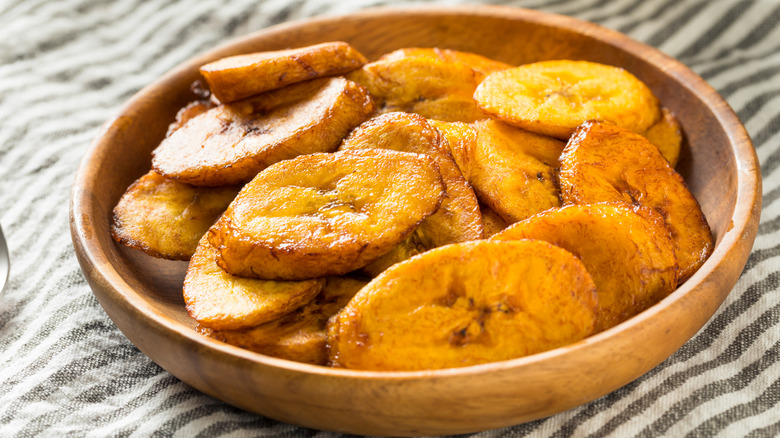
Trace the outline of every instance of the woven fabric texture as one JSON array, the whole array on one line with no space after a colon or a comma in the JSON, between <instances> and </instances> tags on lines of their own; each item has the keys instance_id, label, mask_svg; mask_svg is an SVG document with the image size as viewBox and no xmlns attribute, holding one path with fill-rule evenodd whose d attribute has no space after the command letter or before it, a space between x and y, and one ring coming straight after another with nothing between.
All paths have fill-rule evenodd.
<instances>
[{"instance_id":1,"label":"woven fabric texture","mask_svg":"<svg viewBox=\"0 0 780 438\"><path fill-rule=\"evenodd\" d=\"M126 436L332 436L336 434L301 428L245 412L196 391L156 365L124 337L101 308L82 275L72 245L68 223L70 188L80 160L103 123L112 117L130 96L186 59L229 40L277 23L322 15L343 14L374 6L401 6L403 1L276 0L116 1L82 0L0 0L0 223L9 243L12 263L10 282L0 297L0 436ZM639 379L591 403L539 421L476 434L483 437L563 436L740 436L763 437L780 435L780 119L780 3L776 0L552 0L514 0L485 2L559 13L604 25L657 48L685 63L712 85L734 109L751 135L760 160L764 187L762 220L753 252L737 285L711 321L673 356Z\"/></svg>"}]
</instances>

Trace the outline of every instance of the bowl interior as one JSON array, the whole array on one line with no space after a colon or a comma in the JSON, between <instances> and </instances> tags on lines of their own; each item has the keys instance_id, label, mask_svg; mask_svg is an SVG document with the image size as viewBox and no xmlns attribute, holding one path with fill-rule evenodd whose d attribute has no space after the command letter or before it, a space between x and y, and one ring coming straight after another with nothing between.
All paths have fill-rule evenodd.
<instances>
[{"instance_id":1,"label":"bowl interior","mask_svg":"<svg viewBox=\"0 0 780 438\"><path fill-rule=\"evenodd\" d=\"M248 36L190 60L140 92L105 127L84 158L74 186L71 209L72 232L79 259L96 296L117 325L145 353L187 383L231 403L279 419L313 427L359 433L458 433L513 424L564 410L607 393L641 375L674 352L706 322L734 285L753 243L760 209L760 177L754 151L741 125L723 100L690 70L661 53L617 33L573 19L512 8L490 7L464 7L372 10L355 15L281 25ZM180 290L187 263L157 260L113 243L109 235L111 210L127 187L150 168L151 155L178 110L195 97L189 86L198 79L197 66L229 54L296 47L332 40L348 41L370 59L401 47L439 47L475 52L513 65L548 59L583 59L624 67L649 85L664 105L677 115L687 136L678 169L698 199L716 237L716 251L699 273L655 308L582 344L534 357L466 369L435 372L378 374L332 370L263 357L193 334L194 322L186 314ZM584 362L591 361L618 348L632 348L632 336L660 336L672 317L685 319L676 335L658 339L663 345L628 364L623 362L617 375L589 385L570 386L571 396L548 387L565 384L567 374L576 379ZM454 410L423 419L406 412L401 404L434 405L470 388L469 377L493 386L469 416ZM279 389L259 375L319 377L300 390L309 404L293 410L291 397L274 397ZM554 397L538 397L535 409L516 400L520 373L535 373ZM406 384L406 389L364 395L380 402L377 408L360 407L360 397L338 386L375 388ZM267 385L261 400L242 394L242 387L231 387L216 370L238 378L240 385ZM421 379L435 385L435 394L423 399L412 392ZM190 363L182 365L163 350L182 348ZM461 376L463 387L447 389L444 380ZM333 414L344 406L351 406L349 416ZM523 390L544 392L544 385ZM501 382L485 379L486 375L499 376ZM333 403L334 396L351 399ZM692 315L688 309L699 306Z\"/></svg>"}]
</instances>

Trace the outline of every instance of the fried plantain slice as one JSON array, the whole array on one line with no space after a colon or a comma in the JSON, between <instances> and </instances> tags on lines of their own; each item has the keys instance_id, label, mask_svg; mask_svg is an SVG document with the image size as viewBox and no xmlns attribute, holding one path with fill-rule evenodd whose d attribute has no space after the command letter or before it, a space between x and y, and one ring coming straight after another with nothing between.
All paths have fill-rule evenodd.
<instances>
[{"instance_id":1,"label":"fried plantain slice","mask_svg":"<svg viewBox=\"0 0 780 438\"><path fill-rule=\"evenodd\" d=\"M340 146L340 150L372 149L376 148L424 154L433 158L440 170L445 187L445 196L438 211L424 220L415 232L423 243L430 248L447 244L483 238L482 221L476 196L466 180L462 175L447 146L447 140L420 115L398 112L393 112L378 116L363 123L351 133Z\"/></svg>"},{"instance_id":2,"label":"fried plantain slice","mask_svg":"<svg viewBox=\"0 0 780 438\"><path fill-rule=\"evenodd\" d=\"M176 260L189 260L194 253L200 239L234 199L240 188L236 186L220 187L195 187L167 179L151 170L132 184L122 196L113 211L111 233L114 240L124 245L141 250L154 257Z\"/></svg>"},{"instance_id":3,"label":"fried plantain slice","mask_svg":"<svg viewBox=\"0 0 780 438\"><path fill-rule=\"evenodd\" d=\"M419 114L427 118L448 121L470 122L486 118L485 113L478 108L473 98L474 91L485 75L461 63L449 62L430 56L411 56L394 59L379 60L365 65L360 70L350 73L347 77L365 86L373 97L377 99L381 112L401 111Z\"/></svg>"},{"instance_id":4,"label":"fried plantain slice","mask_svg":"<svg viewBox=\"0 0 780 438\"><path fill-rule=\"evenodd\" d=\"M682 177L673 169L655 146L642 136L620 127L604 123L586 122L574 134L561 155L559 179L562 199L565 203L582 204L605 202L621 202L653 208L663 217L665 224L670 230L679 267L678 280L680 284L692 275L711 254L714 244L712 233L698 202L688 189Z\"/></svg>"},{"instance_id":5,"label":"fried plantain slice","mask_svg":"<svg viewBox=\"0 0 780 438\"><path fill-rule=\"evenodd\" d=\"M477 138L477 131L468 124L461 122L446 122L437 120L429 119L429 124L438 130L446 139L451 154L463 176L466 178L470 170L470 161L474 154Z\"/></svg>"},{"instance_id":6,"label":"fried plantain slice","mask_svg":"<svg viewBox=\"0 0 780 438\"><path fill-rule=\"evenodd\" d=\"M526 240L509 242L477 241L449 245L434 249L392 267L367 284L328 324L330 364L338 367L369 370L416 370L458 367L515 358L548 350L583 339L593 332L597 311L597 297L593 281L581 262L569 252L545 242Z\"/></svg>"},{"instance_id":7,"label":"fried plantain slice","mask_svg":"<svg viewBox=\"0 0 780 438\"><path fill-rule=\"evenodd\" d=\"M478 136L468 175L468 181L474 189L480 201L487 205L507 222L512 223L519 221L550 208L559 206L558 190L553 181L554 175L553 167L528 154L528 150L558 147L561 143L557 140L519 129L509 127L496 120L484 120L472 124L477 130Z\"/></svg>"},{"instance_id":8,"label":"fried plantain slice","mask_svg":"<svg viewBox=\"0 0 780 438\"><path fill-rule=\"evenodd\" d=\"M302 279L344 274L359 268L384 254L414 231L420 222L438 209L444 195L444 186L434 160L426 155L376 149L305 155L278 163L266 169L244 187L209 233L210 242L219 249L218 265L234 275L268 279Z\"/></svg>"},{"instance_id":9,"label":"fried plantain slice","mask_svg":"<svg viewBox=\"0 0 780 438\"><path fill-rule=\"evenodd\" d=\"M424 48L413 47L399 49L382 56L379 60L384 61L394 60L411 57L426 57L452 63L460 63L465 65L483 75L487 75L493 72L508 69L513 67L512 65L491 59L484 56L473 53L449 49L433 48Z\"/></svg>"},{"instance_id":10,"label":"fried plantain slice","mask_svg":"<svg viewBox=\"0 0 780 438\"><path fill-rule=\"evenodd\" d=\"M660 152L669 163L673 169L678 162L683 139L682 134L682 130L678 120L667 108L662 108L662 117L643 134L650 142L657 146Z\"/></svg>"},{"instance_id":11,"label":"fried plantain slice","mask_svg":"<svg viewBox=\"0 0 780 438\"><path fill-rule=\"evenodd\" d=\"M206 80L212 93L223 103L234 102L264 92L276 89L298 82L323 76L338 75L357 69L367 62L366 58L347 42L335 41L299 48L255 53L226 57L202 66L200 72Z\"/></svg>"},{"instance_id":12,"label":"fried plantain slice","mask_svg":"<svg viewBox=\"0 0 780 438\"><path fill-rule=\"evenodd\" d=\"M207 234L200 241L188 267L183 286L183 295L188 314L202 326L217 330L237 330L250 328L280 317L310 302L322 289L325 283L325 279L311 279L303 281L272 281L242 278L228 274L217 265L216 260L218 252L208 241Z\"/></svg>"},{"instance_id":13,"label":"fried plantain slice","mask_svg":"<svg viewBox=\"0 0 780 438\"><path fill-rule=\"evenodd\" d=\"M637 214L625 203L609 204L571 205L545 211L513 225L490 239L497 240L535 239L549 242L572 253L581 260L592 277L597 289L599 308L597 331L608 329L647 309L665 297L675 289L677 264L669 231L661 222L650 222L642 216L659 214L646 207L636 207L648 210L642 215Z\"/></svg>"},{"instance_id":14,"label":"fried plantain slice","mask_svg":"<svg viewBox=\"0 0 780 438\"><path fill-rule=\"evenodd\" d=\"M229 104L222 104L191 119L182 127L172 132L153 152L153 169L164 176L194 185L211 186L245 183L258 172L271 164L303 154L332 151L350 130L364 121L374 112L374 105L365 88L343 78L323 78L297 84L256 97Z\"/></svg>"},{"instance_id":15,"label":"fried plantain slice","mask_svg":"<svg viewBox=\"0 0 780 438\"><path fill-rule=\"evenodd\" d=\"M200 326L196 327L198 332L235 346L259 353L293 361L318 365L326 365L328 359L326 325L329 318L343 308L347 303L368 281L348 277L328 277L322 290L313 300L301 307L277 319L249 329L241 330L215 330Z\"/></svg>"},{"instance_id":16,"label":"fried plantain slice","mask_svg":"<svg viewBox=\"0 0 780 438\"><path fill-rule=\"evenodd\" d=\"M646 85L630 73L620 68L586 61L554 60L523 65L512 69L491 73L476 89L474 97L480 108L499 119L516 126L535 132L567 140L576 127L587 120L597 120L608 121L636 132L643 132L658 120L660 116L658 100Z\"/></svg>"}]
</instances>

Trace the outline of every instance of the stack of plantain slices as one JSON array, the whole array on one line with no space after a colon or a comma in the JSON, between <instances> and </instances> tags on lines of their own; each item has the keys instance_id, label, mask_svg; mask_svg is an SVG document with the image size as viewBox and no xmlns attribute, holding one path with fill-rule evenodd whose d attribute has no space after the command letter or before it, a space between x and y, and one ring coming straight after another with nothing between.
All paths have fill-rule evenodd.
<instances>
[{"instance_id":1,"label":"stack of plantain slices","mask_svg":"<svg viewBox=\"0 0 780 438\"><path fill-rule=\"evenodd\" d=\"M419 370L457 367L521 357L572 343L626 321L664 298L702 266L713 249L713 236L699 205L675 169L685 137L678 121L641 81L624 69L585 61L555 60L514 66L476 54L440 48L406 48L390 52L371 62L346 42L332 42L299 48L222 58L200 68L211 94L182 108L152 156L152 169L129 187L114 209L111 231L116 241L156 257L190 261L183 285L183 298L200 334L259 353L305 363L366 370Z\"/></svg>"}]
</instances>

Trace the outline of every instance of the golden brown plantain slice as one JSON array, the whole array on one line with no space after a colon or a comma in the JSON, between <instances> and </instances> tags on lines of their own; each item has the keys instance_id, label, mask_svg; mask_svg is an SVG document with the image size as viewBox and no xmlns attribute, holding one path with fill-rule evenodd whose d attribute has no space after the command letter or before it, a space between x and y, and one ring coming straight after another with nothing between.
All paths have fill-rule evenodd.
<instances>
[{"instance_id":1,"label":"golden brown plantain slice","mask_svg":"<svg viewBox=\"0 0 780 438\"><path fill-rule=\"evenodd\" d=\"M662 115L661 119L649 128L644 135L650 142L657 146L660 152L670 164L673 169L676 165L679 158L682 142L682 132L678 119L666 108L662 108Z\"/></svg>"},{"instance_id":2,"label":"golden brown plantain slice","mask_svg":"<svg viewBox=\"0 0 780 438\"><path fill-rule=\"evenodd\" d=\"M215 330L200 326L196 329L201 333L235 346L259 353L294 361L319 365L326 365L328 359L326 326L328 319L346 305L349 300L365 285L367 281L346 277L329 277L322 290L312 301L280 318L246 330Z\"/></svg>"},{"instance_id":3,"label":"golden brown plantain slice","mask_svg":"<svg viewBox=\"0 0 780 438\"><path fill-rule=\"evenodd\" d=\"M493 73L486 78L475 91L474 98L484 111L506 122L531 131L567 140L576 127L587 120L597 120L608 121L636 132L643 132L658 120L660 116L658 100L644 83L628 72L620 68L586 61L556 60L529 64Z\"/></svg>"},{"instance_id":4,"label":"golden brown plantain slice","mask_svg":"<svg viewBox=\"0 0 780 438\"><path fill-rule=\"evenodd\" d=\"M245 187L209 233L211 243L220 250L218 265L234 275L270 279L302 279L344 274L359 268L384 254L414 231L419 223L437 210L443 198L444 188L438 168L433 159L426 155L383 150L356 150L306 155L275 164L262 172Z\"/></svg>"},{"instance_id":5,"label":"golden brown plantain slice","mask_svg":"<svg viewBox=\"0 0 780 438\"><path fill-rule=\"evenodd\" d=\"M218 330L237 330L250 328L273 320L293 311L311 301L322 290L325 279L313 279L302 281L272 281L242 278L230 275L220 268L216 263L217 251L208 241L207 234L201 240L189 264L183 285L183 295L189 315L203 326Z\"/></svg>"},{"instance_id":6,"label":"golden brown plantain slice","mask_svg":"<svg viewBox=\"0 0 780 438\"><path fill-rule=\"evenodd\" d=\"M172 132L153 152L153 168L164 176L195 185L211 186L244 183L270 164L303 154L332 151L350 130L364 121L374 112L374 104L364 88L343 78L325 78L300 83L256 97L231 104L222 104L191 119L182 127Z\"/></svg>"},{"instance_id":7,"label":"golden brown plantain slice","mask_svg":"<svg viewBox=\"0 0 780 438\"><path fill-rule=\"evenodd\" d=\"M677 264L669 232L662 222L657 223L649 221L635 212L625 203L610 204L572 205L546 211L514 224L490 239L493 240L507 240L532 239L543 240L565 249L580 258L592 277L598 293L599 311L597 331L608 329L647 309L665 297L675 289ZM647 210L644 215L658 215L651 209L640 207Z\"/></svg>"},{"instance_id":8,"label":"golden brown plantain slice","mask_svg":"<svg viewBox=\"0 0 780 438\"><path fill-rule=\"evenodd\" d=\"M357 69L367 62L364 56L347 43L336 41L293 49L263 52L227 57L202 66L199 70L206 80L213 94L223 103L229 103L271 90L280 88L290 84L323 76L338 75Z\"/></svg>"},{"instance_id":9,"label":"golden brown plantain slice","mask_svg":"<svg viewBox=\"0 0 780 438\"><path fill-rule=\"evenodd\" d=\"M487 205L508 223L513 223L550 208L559 206L558 190L553 181L554 175L553 167L539 160L526 151L533 149L541 150L559 145L560 141L522 130L509 127L495 120L484 120L472 124L477 130L478 136L468 175L468 179L481 202ZM513 129L512 135L507 135L507 128Z\"/></svg>"},{"instance_id":10,"label":"golden brown plantain slice","mask_svg":"<svg viewBox=\"0 0 780 438\"><path fill-rule=\"evenodd\" d=\"M712 251L714 243L711 231L704 215L697 201L688 189L683 179L666 161L655 146L642 136L626 129L605 123L587 122L575 132L561 156L559 179L562 199L565 203L584 204L604 202L619 202L650 207L660 213L671 234L679 267L678 280L680 284L692 275L704 262Z\"/></svg>"},{"instance_id":11,"label":"golden brown plantain slice","mask_svg":"<svg viewBox=\"0 0 780 438\"><path fill-rule=\"evenodd\" d=\"M482 221L476 196L459 169L448 149L446 138L436 129L429 125L425 118L416 114L393 112L378 116L362 124L351 133L340 146L340 150L375 149L385 149L429 155L438 165L445 187L445 196L438 211L424 220L415 232L423 244L430 248L447 244L479 239L483 238Z\"/></svg>"},{"instance_id":12,"label":"golden brown plantain slice","mask_svg":"<svg viewBox=\"0 0 780 438\"><path fill-rule=\"evenodd\" d=\"M328 324L329 356L332 365L352 369L379 370L416 370L458 367L515 358L540 352L581 340L592 333L596 319L597 298L594 284L582 263L570 253L545 242L526 240L509 242L477 241L449 245L434 249L392 267L365 286Z\"/></svg>"},{"instance_id":13,"label":"golden brown plantain slice","mask_svg":"<svg viewBox=\"0 0 780 438\"><path fill-rule=\"evenodd\" d=\"M412 56L395 59L380 60L364 65L362 69L350 73L347 77L365 86L373 97L377 99L381 112L399 111L416 113L428 118L449 121L473 122L487 117L477 106L473 98L474 91L485 75L461 63L447 62L432 56Z\"/></svg>"},{"instance_id":14,"label":"golden brown plantain slice","mask_svg":"<svg viewBox=\"0 0 780 438\"><path fill-rule=\"evenodd\" d=\"M236 186L220 187L195 187L167 179L151 171L130 186L114 208L111 229L112 237L119 243L141 250L154 257L176 260L189 260L202 236L224 211L241 188Z\"/></svg>"},{"instance_id":15,"label":"golden brown plantain slice","mask_svg":"<svg viewBox=\"0 0 780 438\"><path fill-rule=\"evenodd\" d=\"M466 179L470 169L470 161L474 154L477 138L477 132L474 128L467 124L462 122L446 122L437 120L429 119L429 124L437 129L447 139L447 143L451 154L462 174Z\"/></svg>"},{"instance_id":16,"label":"golden brown plantain slice","mask_svg":"<svg viewBox=\"0 0 780 438\"><path fill-rule=\"evenodd\" d=\"M454 50L450 49L430 48L419 48L413 47L399 49L382 56L379 60L384 61L394 60L411 57L425 57L453 63L461 63L482 74L487 75L493 72L508 69L514 66L473 53Z\"/></svg>"}]
</instances>

